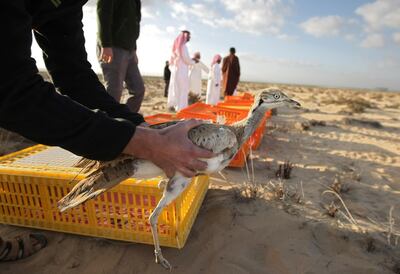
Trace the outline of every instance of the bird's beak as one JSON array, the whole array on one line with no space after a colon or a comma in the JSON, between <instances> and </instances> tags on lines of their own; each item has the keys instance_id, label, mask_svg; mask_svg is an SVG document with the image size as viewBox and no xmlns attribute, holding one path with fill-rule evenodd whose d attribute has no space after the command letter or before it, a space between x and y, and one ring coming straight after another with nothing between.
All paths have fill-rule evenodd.
<instances>
[{"instance_id":1,"label":"bird's beak","mask_svg":"<svg viewBox=\"0 0 400 274\"><path fill-rule=\"evenodd\" d=\"M287 101L290 105L297 108L301 107L301 104L298 102L292 99L289 99L288 97Z\"/></svg>"}]
</instances>

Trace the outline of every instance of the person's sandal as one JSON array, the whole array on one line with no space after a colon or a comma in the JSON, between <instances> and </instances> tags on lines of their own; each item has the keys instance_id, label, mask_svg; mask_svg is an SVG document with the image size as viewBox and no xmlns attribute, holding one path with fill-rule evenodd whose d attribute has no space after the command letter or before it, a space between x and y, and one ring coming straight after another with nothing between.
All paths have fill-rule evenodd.
<instances>
[{"instance_id":1,"label":"person's sandal","mask_svg":"<svg viewBox=\"0 0 400 274\"><path fill-rule=\"evenodd\" d=\"M41 234L33 233L29 233L19 236L7 241L3 239L0 243L0 262L14 261L28 257L33 254L37 252L43 248L47 245L47 240L45 236Z\"/></svg>"}]
</instances>

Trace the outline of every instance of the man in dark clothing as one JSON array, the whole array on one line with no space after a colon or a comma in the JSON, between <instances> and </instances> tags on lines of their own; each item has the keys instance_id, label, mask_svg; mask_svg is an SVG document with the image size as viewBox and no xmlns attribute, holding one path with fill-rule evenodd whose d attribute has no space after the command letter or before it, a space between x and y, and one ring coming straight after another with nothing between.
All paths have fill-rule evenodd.
<instances>
[{"instance_id":1,"label":"man in dark clothing","mask_svg":"<svg viewBox=\"0 0 400 274\"><path fill-rule=\"evenodd\" d=\"M141 106L143 100L145 89L143 80L138 67L138 59L136 53L136 41L139 37L141 16L141 0L98 0L97 6L98 24L98 56L103 73L107 91L118 103L122 99L123 83L125 82L129 92L132 96L129 97L126 103L130 110L134 112L138 112Z\"/></svg>"},{"instance_id":2,"label":"man in dark clothing","mask_svg":"<svg viewBox=\"0 0 400 274\"><path fill-rule=\"evenodd\" d=\"M82 7L87 0L13 0L11 1L0 1L0 14L3 40L0 44L0 52L4 53L2 57L2 65L4 69L0 75L0 127L16 132L36 142L48 145L60 146L78 155L97 160L111 160L123 153L151 161L163 169L169 178L178 171L188 177L194 176L197 170L204 170L207 164L197 159L213 157L212 153L193 145L187 137L188 130L201 122L195 121L183 122L160 131L140 126L145 121L140 114L131 112L126 105L119 104L107 93L90 66L84 46L85 41L82 28ZM54 84L44 81L39 74L34 60L31 56L32 29L36 40L43 51L43 57ZM0 239L0 248L6 246L6 250L0 250L0 260L10 252L9 245Z\"/></svg>"},{"instance_id":3,"label":"man in dark clothing","mask_svg":"<svg viewBox=\"0 0 400 274\"><path fill-rule=\"evenodd\" d=\"M222 71L223 75L223 86L222 86L225 96L228 95L233 95L236 89L240 76L240 66L238 57L235 55L236 51L234 47L230 48L230 54L223 59Z\"/></svg>"},{"instance_id":4,"label":"man in dark clothing","mask_svg":"<svg viewBox=\"0 0 400 274\"><path fill-rule=\"evenodd\" d=\"M169 61L166 61L166 64L164 68L164 78L165 84L164 97L168 97L168 91L169 85L171 74L171 72L169 68Z\"/></svg>"}]
</instances>

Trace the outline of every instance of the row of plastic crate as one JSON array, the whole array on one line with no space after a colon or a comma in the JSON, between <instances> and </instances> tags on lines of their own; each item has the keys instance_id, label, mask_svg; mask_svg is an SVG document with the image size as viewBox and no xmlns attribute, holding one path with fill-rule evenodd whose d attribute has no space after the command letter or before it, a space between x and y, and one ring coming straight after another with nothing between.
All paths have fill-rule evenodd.
<instances>
[{"instance_id":1,"label":"row of plastic crate","mask_svg":"<svg viewBox=\"0 0 400 274\"><path fill-rule=\"evenodd\" d=\"M57 207L57 202L70 191L75 184L86 176L80 169L72 166L80 157L60 148L38 145L7 155L0 158L0 223L104 238L140 243L153 244L153 240L148 219L162 195L162 190L158 189L159 178L151 178L144 180L127 179L100 196L66 212L60 213ZM203 200L208 190L209 180L208 176L203 175L194 178L186 190L172 203L164 209L159 219L158 232L161 245L171 247L180 248L184 246Z\"/></svg>"}]
</instances>

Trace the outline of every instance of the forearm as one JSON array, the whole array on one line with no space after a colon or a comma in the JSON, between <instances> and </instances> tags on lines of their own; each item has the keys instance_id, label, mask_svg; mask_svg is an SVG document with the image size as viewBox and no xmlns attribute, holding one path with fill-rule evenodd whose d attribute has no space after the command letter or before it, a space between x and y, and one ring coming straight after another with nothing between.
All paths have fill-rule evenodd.
<instances>
[{"instance_id":1,"label":"forearm","mask_svg":"<svg viewBox=\"0 0 400 274\"><path fill-rule=\"evenodd\" d=\"M60 146L74 153L91 159L102 160L112 160L120 154L135 132L135 126L126 120L119 120L110 118L103 112L90 110L66 97L56 93L52 85L43 81L39 75L26 74L21 77L12 81L8 81L1 89L0 106L0 126L20 134L32 140L43 144Z\"/></svg>"},{"instance_id":2,"label":"forearm","mask_svg":"<svg viewBox=\"0 0 400 274\"><path fill-rule=\"evenodd\" d=\"M160 137L159 131L152 129L144 127L137 127L134 135L127 144L122 152L126 154L132 155L138 158L150 160L155 156L152 148L158 145L163 141Z\"/></svg>"}]
</instances>

